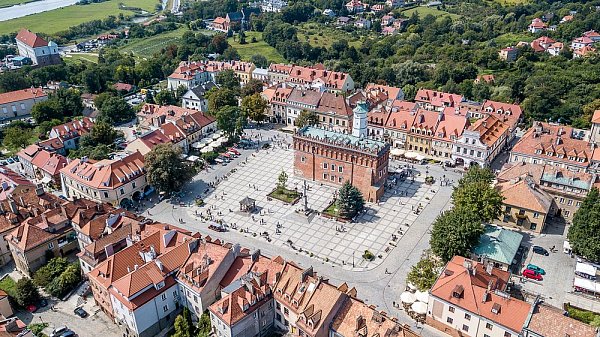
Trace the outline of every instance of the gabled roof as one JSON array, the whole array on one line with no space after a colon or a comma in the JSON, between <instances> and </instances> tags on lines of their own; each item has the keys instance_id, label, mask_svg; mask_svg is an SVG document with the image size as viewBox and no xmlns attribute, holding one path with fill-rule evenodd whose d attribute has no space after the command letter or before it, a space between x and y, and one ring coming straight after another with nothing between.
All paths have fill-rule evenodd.
<instances>
[{"instance_id":1,"label":"gabled roof","mask_svg":"<svg viewBox=\"0 0 600 337\"><path fill-rule=\"evenodd\" d=\"M34 48L39 47L43 47L48 45L48 42L34 33L24 28L22 28L18 33L16 37L17 40L22 42L30 47Z\"/></svg>"},{"instance_id":2,"label":"gabled roof","mask_svg":"<svg viewBox=\"0 0 600 337\"><path fill-rule=\"evenodd\" d=\"M18 186L25 186L34 187L35 185L31 182L19 174L13 171L9 168L0 168L0 201L5 199L11 195L12 191Z\"/></svg>"},{"instance_id":3,"label":"gabled roof","mask_svg":"<svg viewBox=\"0 0 600 337\"><path fill-rule=\"evenodd\" d=\"M404 101L395 100L392 104L390 115L386 123L386 127L395 130L400 130L408 132L412 125L416 116L416 103Z\"/></svg>"},{"instance_id":4,"label":"gabled roof","mask_svg":"<svg viewBox=\"0 0 600 337\"><path fill-rule=\"evenodd\" d=\"M517 232L497 226L487 225L483 234L480 236L478 244L472 248L471 252L479 257L484 257L509 265L511 265L517 253L519 247L523 238L523 235Z\"/></svg>"},{"instance_id":5,"label":"gabled roof","mask_svg":"<svg viewBox=\"0 0 600 337\"><path fill-rule=\"evenodd\" d=\"M485 266L475 261L468 260L460 256L455 256L446 266L436 281L430 292L431 295L469 312L476 314L511 330L515 333L520 333L526 321L532 305L525 302L511 297L503 292L510 277L509 273L496 268L491 268L491 273L487 272Z\"/></svg>"},{"instance_id":6,"label":"gabled roof","mask_svg":"<svg viewBox=\"0 0 600 337\"><path fill-rule=\"evenodd\" d=\"M352 110L346 101L343 95L338 94L329 92L324 92L321 97L318 104L317 111L325 113L334 113L335 115L347 117L353 114Z\"/></svg>"},{"instance_id":7,"label":"gabled roof","mask_svg":"<svg viewBox=\"0 0 600 337\"><path fill-rule=\"evenodd\" d=\"M7 240L13 243L20 249L25 252L40 245L53 239L59 235L57 234L53 234L46 231L42 229L35 225L30 225L29 223L25 223L17 228L7 236Z\"/></svg>"},{"instance_id":8,"label":"gabled roof","mask_svg":"<svg viewBox=\"0 0 600 337\"><path fill-rule=\"evenodd\" d=\"M5 104L22 101L30 99L40 98L43 97L47 97L46 93L40 88L25 88L27 89L18 90L4 93L0 93L0 104Z\"/></svg>"},{"instance_id":9,"label":"gabled roof","mask_svg":"<svg viewBox=\"0 0 600 337\"><path fill-rule=\"evenodd\" d=\"M525 177L516 181L510 181L497 184L496 187L504 198L503 203L509 205L537 212L544 214L548 214L554 200L553 197L543 190L531 179L527 177Z\"/></svg>"},{"instance_id":10,"label":"gabled roof","mask_svg":"<svg viewBox=\"0 0 600 337\"><path fill-rule=\"evenodd\" d=\"M144 158L138 151L133 153L123 153L115 155L113 159L107 159L99 161L94 161L84 158L72 160L67 166L61 169L61 173L78 182L83 185L99 189L114 189L135 179L145 174Z\"/></svg>"},{"instance_id":11,"label":"gabled roof","mask_svg":"<svg viewBox=\"0 0 600 337\"><path fill-rule=\"evenodd\" d=\"M61 139L66 140L80 137L90 132L91 128L94 126L94 122L88 117L85 117L80 120L75 120L56 126L52 127L50 134L56 137L60 137Z\"/></svg>"}]
</instances>

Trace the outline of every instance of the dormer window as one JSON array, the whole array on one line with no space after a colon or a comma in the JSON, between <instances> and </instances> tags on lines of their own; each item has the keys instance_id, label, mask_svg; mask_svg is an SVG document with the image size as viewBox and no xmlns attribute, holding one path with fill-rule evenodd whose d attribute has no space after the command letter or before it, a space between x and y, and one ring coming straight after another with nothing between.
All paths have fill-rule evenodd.
<instances>
[{"instance_id":1,"label":"dormer window","mask_svg":"<svg viewBox=\"0 0 600 337\"><path fill-rule=\"evenodd\" d=\"M452 297L457 298L462 298L462 297L464 293L464 287L461 285L456 285L453 290L452 293Z\"/></svg>"},{"instance_id":2,"label":"dormer window","mask_svg":"<svg viewBox=\"0 0 600 337\"><path fill-rule=\"evenodd\" d=\"M536 149L535 152L537 154L541 154L542 152L542 150L540 149Z\"/></svg>"}]
</instances>

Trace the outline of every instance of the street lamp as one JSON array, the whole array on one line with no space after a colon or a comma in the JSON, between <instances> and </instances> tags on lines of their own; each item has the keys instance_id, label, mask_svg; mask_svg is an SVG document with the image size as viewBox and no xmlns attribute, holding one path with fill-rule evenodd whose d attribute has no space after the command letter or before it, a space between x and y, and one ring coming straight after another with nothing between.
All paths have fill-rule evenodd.
<instances>
[{"instance_id":1,"label":"street lamp","mask_svg":"<svg viewBox=\"0 0 600 337\"><path fill-rule=\"evenodd\" d=\"M352 261L353 269L355 267L354 256L354 250L352 253Z\"/></svg>"}]
</instances>

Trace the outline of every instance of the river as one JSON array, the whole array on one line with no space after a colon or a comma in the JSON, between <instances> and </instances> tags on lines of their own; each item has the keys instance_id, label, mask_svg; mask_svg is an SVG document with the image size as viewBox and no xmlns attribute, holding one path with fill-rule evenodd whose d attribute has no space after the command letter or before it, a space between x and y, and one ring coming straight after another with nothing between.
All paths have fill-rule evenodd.
<instances>
[{"instance_id":1,"label":"river","mask_svg":"<svg viewBox=\"0 0 600 337\"><path fill-rule=\"evenodd\" d=\"M17 5L10 7L0 9L0 21L5 21L33 14L39 13L56 9L69 6L76 4L80 0L41 0L21 5Z\"/></svg>"}]
</instances>

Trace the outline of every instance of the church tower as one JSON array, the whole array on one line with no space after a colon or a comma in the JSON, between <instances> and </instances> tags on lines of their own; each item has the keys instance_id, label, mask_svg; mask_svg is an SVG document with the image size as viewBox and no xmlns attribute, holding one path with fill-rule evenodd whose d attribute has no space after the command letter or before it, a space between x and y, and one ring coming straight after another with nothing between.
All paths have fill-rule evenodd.
<instances>
[{"instance_id":1,"label":"church tower","mask_svg":"<svg viewBox=\"0 0 600 337\"><path fill-rule=\"evenodd\" d=\"M353 122L352 135L356 137L363 138L367 138L367 116L368 110L366 102L359 102L356 107L353 111Z\"/></svg>"}]
</instances>

